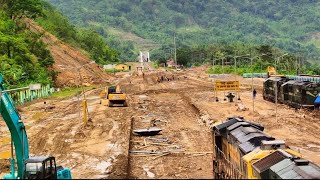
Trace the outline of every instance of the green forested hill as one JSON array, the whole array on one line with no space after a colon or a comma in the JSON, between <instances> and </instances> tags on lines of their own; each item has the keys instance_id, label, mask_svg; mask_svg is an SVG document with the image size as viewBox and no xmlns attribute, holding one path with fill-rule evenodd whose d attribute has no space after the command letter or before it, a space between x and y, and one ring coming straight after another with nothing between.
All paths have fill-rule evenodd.
<instances>
[{"instance_id":1,"label":"green forested hill","mask_svg":"<svg viewBox=\"0 0 320 180\"><path fill-rule=\"evenodd\" d=\"M143 48L149 49L156 48L162 45L172 45L173 34L176 32L178 47L183 45L190 46L201 45L213 43L219 43L268 44L283 49L290 52L303 53L313 59L317 59L319 55L320 41L320 1L316 0L205 0L101 0L47 0L60 9L63 14L69 17L72 22L78 26L95 28L97 32L105 36L111 46L116 47L122 44L121 48L117 49L128 55L127 58L131 58L135 56L134 51ZM134 41L137 39L143 39L146 41ZM113 37L115 36L120 37L120 41ZM143 46L145 42L148 46Z\"/></svg>"},{"instance_id":2,"label":"green forested hill","mask_svg":"<svg viewBox=\"0 0 320 180\"><path fill-rule=\"evenodd\" d=\"M55 35L62 40L78 48L84 49L93 60L100 64L104 64L118 61L118 51L109 47L98 33L85 29L79 29L70 24L68 20L53 8L49 3L42 0L0 0L0 73L3 77L5 85L10 88L25 86L32 83L52 84L57 73L52 66L55 63L48 47L42 42L41 38L42 34L37 34L29 30L23 18L27 17L37 21L43 27L48 31Z\"/></svg>"}]
</instances>

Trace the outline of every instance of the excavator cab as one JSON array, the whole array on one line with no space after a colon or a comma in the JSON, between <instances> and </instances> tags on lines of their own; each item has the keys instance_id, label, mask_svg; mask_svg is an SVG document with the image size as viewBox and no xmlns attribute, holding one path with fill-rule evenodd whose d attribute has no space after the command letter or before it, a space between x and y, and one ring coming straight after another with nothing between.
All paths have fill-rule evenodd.
<instances>
[{"instance_id":1,"label":"excavator cab","mask_svg":"<svg viewBox=\"0 0 320 180\"><path fill-rule=\"evenodd\" d=\"M127 103L126 99L127 95L124 93L122 91L119 85L115 86L111 86L108 88L108 92L107 96L108 102L109 107L112 107L116 105L114 104L119 104L123 106L123 107L127 107Z\"/></svg>"},{"instance_id":2,"label":"excavator cab","mask_svg":"<svg viewBox=\"0 0 320 180\"><path fill-rule=\"evenodd\" d=\"M26 160L25 163L25 179L57 179L57 172L55 158L53 157L33 157L31 158Z\"/></svg>"},{"instance_id":3,"label":"excavator cab","mask_svg":"<svg viewBox=\"0 0 320 180\"><path fill-rule=\"evenodd\" d=\"M30 158L25 161L25 171L24 175L25 175L24 179L71 179L71 174L69 169L64 169L62 166L56 167L56 164L55 157L49 156L50 157L46 157L40 156L42 157L34 157Z\"/></svg>"},{"instance_id":4,"label":"excavator cab","mask_svg":"<svg viewBox=\"0 0 320 180\"><path fill-rule=\"evenodd\" d=\"M118 90L120 94L119 88L116 87L118 86L110 86L108 89L108 94L113 94L117 93L117 89ZM108 98L108 97L107 96L107 98Z\"/></svg>"},{"instance_id":5,"label":"excavator cab","mask_svg":"<svg viewBox=\"0 0 320 180\"><path fill-rule=\"evenodd\" d=\"M22 120L19 114L16 109L12 100L5 90L3 83L2 75L0 73L0 114L8 127L12 138L11 156L10 165L10 174L5 175L3 179L71 179L71 173L70 168L56 167L55 157L50 156L46 157L42 156L29 158L29 147L28 138L26 133L26 129ZM15 152L17 162L16 164L13 155L13 144ZM17 171L15 171L15 166L17 166Z\"/></svg>"}]
</instances>

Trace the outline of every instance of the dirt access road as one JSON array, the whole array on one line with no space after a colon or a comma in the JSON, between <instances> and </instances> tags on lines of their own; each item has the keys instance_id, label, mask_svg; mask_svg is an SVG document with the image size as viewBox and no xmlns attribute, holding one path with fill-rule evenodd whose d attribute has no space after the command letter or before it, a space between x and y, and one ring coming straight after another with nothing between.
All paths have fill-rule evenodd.
<instances>
[{"instance_id":1,"label":"dirt access road","mask_svg":"<svg viewBox=\"0 0 320 180\"><path fill-rule=\"evenodd\" d=\"M83 128L81 119L82 113L79 117L79 105L77 97L62 100L58 99L47 100L49 110L45 111L43 101L38 102L22 108L21 115L26 125L30 143L30 153L38 155L46 155L51 154L56 157L58 164L71 168L73 178L213 178L212 169L212 138L208 127L215 122L222 121L231 116L242 116L249 120L263 124L266 132L275 137L286 141L288 145L298 150L307 158L320 165L320 160L319 123L319 119L316 113L302 111L298 112L284 105L278 105L278 121L275 121L274 104L263 100L261 94L262 79L254 79L258 92L258 96L255 102L255 112L252 112L251 88L248 84L252 81L236 77L243 83L241 97L242 101L249 111L238 112L236 104L223 101L223 93L219 95L221 101L215 103L212 83L205 73L205 66L174 73L175 77L173 81L158 83L155 78L157 72L145 73L145 77L124 75L119 82L129 97L129 107L120 107L110 108L99 104L99 91L94 91L87 95L88 99L90 117L93 121ZM131 133L133 129L150 127L151 122L163 130L160 134L151 139L137 136ZM1 128L0 147L1 152L9 150L9 145L4 142L10 133L5 128ZM9 160L0 160L0 172L8 171ZM0 127L4 127L4 122L0 121ZM235 77L227 77L231 81ZM142 151L146 153L136 153Z\"/></svg>"}]
</instances>

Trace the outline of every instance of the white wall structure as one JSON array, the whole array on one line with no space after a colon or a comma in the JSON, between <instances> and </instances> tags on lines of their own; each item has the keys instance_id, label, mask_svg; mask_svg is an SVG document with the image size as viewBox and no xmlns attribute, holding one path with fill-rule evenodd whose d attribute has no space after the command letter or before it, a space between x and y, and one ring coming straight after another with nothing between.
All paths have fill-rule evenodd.
<instances>
[{"instance_id":1,"label":"white wall structure","mask_svg":"<svg viewBox=\"0 0 320 180\"><path fill-rule=\"evenodd\" d=\"M111 69L115 68L116 64L110 64L106 65L103 65L103 69L108 70L106 69Z\"/></svg>"},{"instance_id":2,"label":"white wall structure","mask_svg":"<svg viewBox=\"0 0 320 180\"><path fill-rule=\"evenodd\" d=\"M149 65L149 62L151 62L150 57L150 53L148 51L142 52L144 51L140 51L140 55L138 56L138 60L141 64L141 66L144 70L146 67L146 69L150 70L154 69Z\"/></svg>"},{"instance_id":3,"label":"white wall structure","mask_svg":"<svg viewBox=\"0 0 320 180\"><path fill-rule=\"evenodd\" d=\"M144 52L140 51L139 60L139 62L143 63L144 62L152 62L150 60L150 56L149 52Z\"/></svg>"}]
</instances>

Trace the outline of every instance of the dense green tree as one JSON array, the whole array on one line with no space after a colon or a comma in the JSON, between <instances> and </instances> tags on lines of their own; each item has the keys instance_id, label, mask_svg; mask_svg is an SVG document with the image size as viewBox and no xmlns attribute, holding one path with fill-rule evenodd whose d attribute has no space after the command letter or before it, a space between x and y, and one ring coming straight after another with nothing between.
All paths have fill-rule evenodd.
<instances>
[{"instance_id":1,"label":"dense green tree","mask_svg":"<svg viewBox=\"0 0 320 180\"><path fill-rule=\"evenodd\" d=\"M101 35L107 36L103 28L99 27L78 29L71 24L67 18L57 11L48 3L44 1L44 16L37 18L37 22L48 31L52 33L62 40L67 42L77 47L83 48L85 50L89 53L91 58L95 61L100 64L114 63L119 61L119 52L114 49L110 48L106 43L106 41ZM124 19L124 28L126 23L126 19Z\"/></svg>"},{"instance_id":2,"label":"dense green tree","mask_svg":"<svg viewBox=\"0 0 320 180\"><path fill-rule=\"evenodd\" d=\"M11 19L14 19L19 18L22 16L31 17L29 18L34 18L40 15L44 15L42 13L42 1L40 0L1 0L0 2L3 9L8 15Z\"/></svg>"},{"instance_id":3,"label":"dense green tree","mask_svg":"<svg viewBox=\"0 0 320 180\"><path fill-rule=\"evenodd\" d=\"M21 27L17 27L13 20L6 16L3 16L4 12L0 12L1 16L0 17L0 24L3 25L0 29L0 72L4 77L5 82L7 86L12 87L23 86L33 82L39 82L47 84L52 82L49 73L51 72L46 69L53 64L53 59L50 53L45 46L41 41L39 36L27 30L23 31L16 31L16 29L21 29Z\"/></svg>"},{"instance_id":4,"label":"dense green tree","mask_svg":"<svg viewBox=\"0 0 320 180\"><path fill-rule=\"evenodd\" d=\"M86 27L102 27L107 31L111 27L133 33L143 38L152 40L161 45L172 43L173 32L177 34L177 44L192 47L204 44L211 44L222 43L235 44L239 43L260 45L263 44L268 44L292 53L303 50L310 59L319 60L320 55L319 44L319 40L313 41L314 33L320 31L320 16L318 12L320 5L318 1L310 0L302 1L284 0L280 1L242 0L230 0L226 1L216 0L123 0L94 1L78 0L48 0L69 17L72 22L79 26ZM121 45L126 43L126 39L122 39L121 44L116 43L109 36L109 32L106 36L107 41L110 46L122 50ZM139 50L140 41L137 41L132 51ZM123 51L120 52L125 55Z\"/></svg>"}]
</instances>

